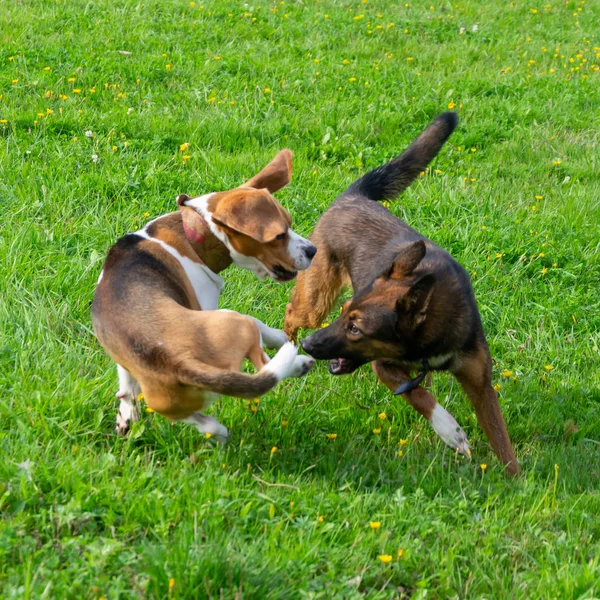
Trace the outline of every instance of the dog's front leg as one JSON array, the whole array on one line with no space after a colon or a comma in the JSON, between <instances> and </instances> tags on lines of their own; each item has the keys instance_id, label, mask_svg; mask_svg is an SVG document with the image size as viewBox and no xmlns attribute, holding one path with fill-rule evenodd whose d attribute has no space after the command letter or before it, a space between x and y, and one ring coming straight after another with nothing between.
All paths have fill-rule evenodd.
<instances>
[{"instance_id":1,"label":"dog's front leg","mask_svg":"<svg viewBox=\"0 0 600 600\"><path fill-rule=\"evenodd\" d=\"M427 419L434 430L445 444L462 454L470 457L470 446L465 433L451 414L442 406L436 400L426 389L419 386L413 390L402 395L410 405ZM410 380L408 373L397 367L381 361L372 362L372 368L382 383L387 386L390 390L395 391L400 384Z\"/></svg>"},{"instance_id":2,"label":"dog's front leg","mask_svg":"<svg viewBox=\"0 0 600 600\"><path fill-rule=\"evenodd\" d=\"M284 331L269 327L258 319L249 315L246 315L253 319L259 329L261 335L261 339L264 347L270 349L275 349L279 350L289 339L287 335ZM228 309L219 309L219 312L235 312Z\"/></svg>"},{"instance_id":3,"label":"dog's front leg","mask_svg":"<svg viewBox=\"0 0 600 600\"><path fill-rule=\"evenodd\" d=\"M116 423L116 432L120 435L126 435L129 431L132 424L140 419L140 410L137 398L141 391L139 384L124 367L117 365L118 376L119 380L119 389L115 396L120 400L120 405L117 412Z\"/></svg>"}]
</instances>

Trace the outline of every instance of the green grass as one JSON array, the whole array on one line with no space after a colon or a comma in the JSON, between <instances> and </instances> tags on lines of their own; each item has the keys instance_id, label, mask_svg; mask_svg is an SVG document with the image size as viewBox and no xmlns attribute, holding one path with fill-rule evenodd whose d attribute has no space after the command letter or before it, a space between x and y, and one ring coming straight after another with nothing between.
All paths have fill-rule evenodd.
<instances>
[{"instance_id":1,"label":"green grass","mask_svg":"<svg viewBox=\"0 0 600 600\"><path fill-rule=\"evenodd\" d=\"M600 4L593 2L433 2L311 2L259 3L147 1L26 0L4 4L0 16L0 451L0 590L3 598L561 598L597 598L600 594L600 258L600 111ZM211 410L234 434L227 448L214 448L190 428L147 413L126 441L114 435L116 372L92 335L89 308L105 252L118 237L175 208L175 195L229 189L253 175L283 146L294 150L294 181L276 196L293 214L297 231L307 234L328 204L357 176L399 153L429 121L455 103L462 122L429 171L390 209L452 253L471 273L491 349L503 412L525 475L519 481L506 480L457 384L448 376L437 376L432 391L464 427L473 446L473 462L457 458L414 411L377 384L368 367L351 377L333 379L321 364L305 379L287 381L262 399L255 414L244 401L224 398ZM232 266L221 303L281 328L291 286L260 281ZM389 565L377 560L380 553L394 556Z\"/></svg>"}]
</instances>

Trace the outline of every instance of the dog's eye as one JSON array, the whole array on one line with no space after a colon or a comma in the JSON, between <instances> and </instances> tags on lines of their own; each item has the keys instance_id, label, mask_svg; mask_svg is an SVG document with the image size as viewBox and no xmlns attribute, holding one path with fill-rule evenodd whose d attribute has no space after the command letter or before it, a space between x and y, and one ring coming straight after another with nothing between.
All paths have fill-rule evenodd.
<instances>
[{"instance_id":1,"label":"dog's eye","mask_svg":"<svg viewBox=\"0 0 600 600\"><path fill-rule=\"evenodd\" d=\"M359 328L357 327L355 323L350 323L350 324L348 327L348 331L353 335L357 335L361 333Z\"/></svg>"},{"instance_id":2,"label":"dog's eye","mask_svg":"<svg viewBox=\"0 0 600 600\"><path fill-rule=\"evenodd\" d=\"M285 239L286 235L285 231L284 233L279 234L274 238L277 240L281 240Z\"/></svg>"}]
</instances>

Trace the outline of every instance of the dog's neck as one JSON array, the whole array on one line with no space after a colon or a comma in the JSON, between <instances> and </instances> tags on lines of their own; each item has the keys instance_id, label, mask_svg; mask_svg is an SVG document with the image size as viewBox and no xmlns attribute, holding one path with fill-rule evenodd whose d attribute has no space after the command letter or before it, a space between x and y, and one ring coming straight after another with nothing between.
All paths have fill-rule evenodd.
<instances>
[{"instance_id":1,"label":"dog's neck","mask_svg":"<svg viewBox=\"0 0 600 600\"><path fill-rule=\"evenodd\" d=\"M186 233L186 237L191 246L202 262L214 273L218 273L231 265L233 261L230 253L227 247L211 231L208 223L204 218L200 217L202 221L202 229L199 236L197 230L195 235L199 241L192 243ZM183 226L185 231L185 224Z\"/></svg>"}]
</instances>

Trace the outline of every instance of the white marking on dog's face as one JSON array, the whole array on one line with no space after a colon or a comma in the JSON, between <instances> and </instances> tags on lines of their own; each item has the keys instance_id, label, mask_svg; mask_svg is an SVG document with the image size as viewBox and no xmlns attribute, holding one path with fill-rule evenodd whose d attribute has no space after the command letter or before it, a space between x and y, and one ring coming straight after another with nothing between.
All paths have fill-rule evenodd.
<instances>
[{"instance_id":1,"label":"white marking on dog's face","mask_svg":"<svg viewBox=\"0 0 600 600\"><path fill-rule=\"evenodd\" d=\"M451 448L466 456L470 456L470 446L465 433L451 414L447 411L437 402L429 420L432 427L443 441Z\"/></svg>"},{"instance_id":2,"label":"white marking on dog's face","mask_svg":"<svg viewBox=\"0 0 600 600\"><path fill-rule=\"evenodd\" d=\"M314 256L314 245L308 240L295 233L292 229L288 229L288 252L295 264L298 270L306 270L310 265Z\"/></svg>"},{"instance_id":3,"label":"white marking on dog's face","mask_svg":"<svg viewBox=\"0 0 600 600\"><path fill-rule=\"evenodd\" d=\"M157 238L150 237L144 228L135 234L157 243L173 256L181 265L189 280L195 293L198 302L203 310L214 310L218 308L218 303L219 297L224 285L223 279L212 271L206 266L194 261L187 257L181 255L176 249Z\"/></svg>"},{"instance_id":4,"label":"white marking on dog's face","mask_svg":"<svg viewBox=\"0 0 600 600\"><path fill-rule=\"evenodd\" d=\"M98 276L97 284L100 284L101 280L102 282L103 274L103 269L100 273L99 278Z\"/></svg>"}]
</instances>

